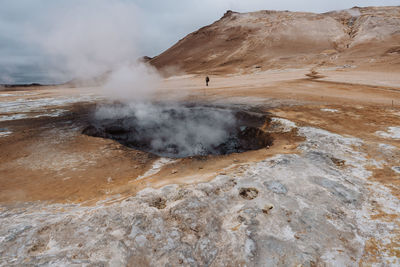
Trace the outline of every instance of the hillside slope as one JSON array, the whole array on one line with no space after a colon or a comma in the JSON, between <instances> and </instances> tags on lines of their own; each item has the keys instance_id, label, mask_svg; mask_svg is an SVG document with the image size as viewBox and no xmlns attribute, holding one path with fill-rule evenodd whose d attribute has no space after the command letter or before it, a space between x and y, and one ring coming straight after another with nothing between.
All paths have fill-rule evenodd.
<instances>
[{"instance_id":1,"label":"hillside slope","mask_svg":"<svg viewBox=\"0 0 400 267\"><path fill-rule=\"evenodd\" d=\"M150 60L150 63L160 69L177 69L189 73L231 73L241 71L247 71L303 67L308 66L366 65L393 64L395 68L400 69L400 7L371 7L363 8L355 7L349 10L335 11L322 14L282 11L262 11L247 13L238 13L229 11L219 20L214 23L188 35L166 51Z\"/></svg>"}]
</instances>

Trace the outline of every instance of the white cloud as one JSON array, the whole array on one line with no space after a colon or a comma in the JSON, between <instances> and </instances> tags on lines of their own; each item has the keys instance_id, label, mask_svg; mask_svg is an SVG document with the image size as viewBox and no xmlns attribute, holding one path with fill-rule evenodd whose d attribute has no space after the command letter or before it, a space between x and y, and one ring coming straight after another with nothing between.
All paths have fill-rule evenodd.
<instances>
[{"instance_id":1,"label":"white cloud","mask_svg":"<svg viewBox=\"0 0 400 267\"><path fill-rule=\"evenodd\" d=\"M320 12L349 8L356 5L360 6L379 5L400 5L399 0L338 0L334 1L308 0L301 1L295 0L184 0L79 0L0 0L0 72L6 65L9 69L14 61L16 66L22 65L26 66L34 65L47 66L52 62L55 68L75 69L77 73L90 70L96 62L100 61L98 65L111 64L136 56L145 55L154 56L168 48L185 35L220 18L226 10L230 9L236 11L243 12L267 9ZM69 59L63 63L62 57ZM95 61L85 59L95 57Z\"/></svg>"}]
</instances>

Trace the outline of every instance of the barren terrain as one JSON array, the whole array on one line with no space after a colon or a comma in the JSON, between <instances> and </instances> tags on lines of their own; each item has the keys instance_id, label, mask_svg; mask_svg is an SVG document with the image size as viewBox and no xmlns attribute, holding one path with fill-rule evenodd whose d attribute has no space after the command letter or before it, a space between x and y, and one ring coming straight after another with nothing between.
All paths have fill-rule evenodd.
<instances>
[{"instance_id":1,"label":"barren terrain","mask_svg":"<svg viewBox=\"0 0 400 267\"><path fill-rule=\"evenodd\" d=\"M378 61L370 63L368 52L354 49L359 39L344 34L337 60L314 68L320 58L300 63L297 56L276 66L263 58L261 68L247 67L252 54L236 54L244 63L220 66L208 58L205 68L182 58L183 66L177 66L190 74L170 76L164 79L154 100L182 104L195 103L199 105L264 114L269 118L259 128L273 137L272 145L261 149L225 155L207 155L178 158L166 158L131 148L114 140L82 134L98 108L108 102L97 87L54 86L4 89L0 94L0 265L117 266L398 266L400 257L400 75L398 51L389 55L375 54ZM293 20L308 20L308 15L316 18L322 30L334 24L338 29L326 30L322 38L341 38L343 12L321 15L295 14ZM229 13L222 20L232 20L243 28L242 17L249 19L247 27L253 27L255 19L266 23L259 13L237 15ZM374 18L390 17L390 23L399 21L399 9L381 8ZM179 44L150 62L162 68L169 66L167 55L179 48ZM371 8L356 13L372 23L367 13L375 11ZM319 43L318 50L331 48L329 41ZM204 76L206 71L211 79L210 86L205 87ZM399 37L387 26L394 41ZM271 16L286 16L286 13L267 13ZM254 50L255 57L269 54ZM289 45L281 53L294 50ZM347 60L354 62L351 67L345 66ZM296 28L287 33L293 38ZM216 50L219 43L209 42ZM186 57L187 49L179 56Z\"/></svg>"},{"instance_id":2,"label":"barren terrain","mask_svg":"<svg viewBox=\"0 0 400 267\"><path fill-rule=\"evenodd\" d=\"M346 68L379 66L387 70L399 70L400 36L399 32L400 22L400 7L369 7L363 8L355 7L351 9L318 14L303 12L275 11L266 10L248 13L238 13L229 11L219 20L190 34L161 54L153 58L149 62L166 73L181 71L188 73L226 74L239 72L246 73L276 69L300 68L309 67L334 67L342 66Z\"/></svg>"}]
</instances>

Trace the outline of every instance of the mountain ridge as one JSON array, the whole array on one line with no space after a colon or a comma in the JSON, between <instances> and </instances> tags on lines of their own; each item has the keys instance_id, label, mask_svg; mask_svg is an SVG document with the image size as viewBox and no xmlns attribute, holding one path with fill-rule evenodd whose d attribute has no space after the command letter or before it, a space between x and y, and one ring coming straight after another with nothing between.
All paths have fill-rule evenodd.
<instances>
[{"instance_id":1,"label":"mountain ridge","mask_svg":"<svg viewBox=\"0 0 400 267\"><path fill-rule=\"evenodd\" d=\"M228 11L220 19L189 34L161 54L149 60L150 64L162 71L179 71L189 73L222 73L251 72L256 69L260 70L304 67L313 66L364 65L394 64L397 69L400 62L400 6L388 7L354 7L350 9L322 13L300 12L266 10L244 13Z\"/></svg>"}]
</instances>

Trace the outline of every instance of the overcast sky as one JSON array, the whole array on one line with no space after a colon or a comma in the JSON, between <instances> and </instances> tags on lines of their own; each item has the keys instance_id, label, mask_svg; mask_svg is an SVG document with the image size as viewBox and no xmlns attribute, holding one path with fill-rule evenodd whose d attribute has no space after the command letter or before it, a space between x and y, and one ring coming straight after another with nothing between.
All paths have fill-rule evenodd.
<instances>
[{"instance_id":1,"label":"overcast sky","mask_svg":"<svg viewBox=\"0 0 400 267\"><path fill-rule=\"evenodd\" d=\"M36 72L47 72L43 66L54 65L56 61L64 56L70 57L87 46L99 52L106 51L111 54L115 51L121 53L116 57L100 58L101 62L120 59L123 52L126 56L137 55L155 56L169 47L189 33L194 31L217 20L228 10L243 12L262 10L280 10L322 12L350 8L354 6L389 5L400 5L400 0L261 0L106 0L0 0L0 83L15 81L15 73L23 71L27 81L30 75L27 70L37 66ZM131 51L126 47L120 48L117 42L129 44ZM104 43L101 39L108 39L101 48L96 47Z\"/></svg>"}]
</instances>

